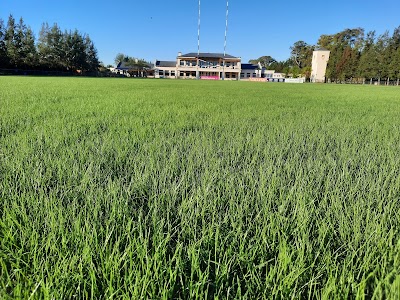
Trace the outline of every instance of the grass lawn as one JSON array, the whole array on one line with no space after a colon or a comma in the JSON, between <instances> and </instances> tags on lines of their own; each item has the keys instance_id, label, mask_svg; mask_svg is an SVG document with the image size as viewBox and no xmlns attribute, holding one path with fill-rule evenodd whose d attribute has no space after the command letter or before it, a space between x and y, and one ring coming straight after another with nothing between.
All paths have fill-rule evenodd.
<instances>
[{"instance_id":1,"label":"grass lawn","mask_svg":"<svg viewBox=\"0 0 400 300\"><path fill-rule=\"evenodd\" d=\"M394 87L168 80L0 77L0 298L65 299L174 299L307 299L400 299L400 88Z\"/></svg>"}]
</instances>

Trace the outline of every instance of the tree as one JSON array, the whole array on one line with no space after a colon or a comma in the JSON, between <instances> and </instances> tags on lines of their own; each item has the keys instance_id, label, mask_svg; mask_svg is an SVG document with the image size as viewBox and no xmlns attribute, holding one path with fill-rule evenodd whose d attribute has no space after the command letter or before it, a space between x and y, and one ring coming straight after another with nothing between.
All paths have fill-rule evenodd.
<instances>
[{"instance_id":1,"label":"tree","mask_svg":"<svg viewBox=\"0 0 400 300\"><path fill-rule=\"evenodd\" d=\"M400 77L400 47L392 54L392 58L391 61L389 65L389 76L398 80Z\"/></svg>"},{"instance_id":2,"label":"tree","mask_svg":"<svg viewBox=\"0 0 400 300\"><path fill-rule=\"evenodd\" d=\"M391 40L390 38L389 43L386 56L387 56L389 62L388 67L388 76L391 78L399 79L400 77L400 26L396 28L395 28L392 35Z\"/></svg>"},{"instance_id":3,"label":"tree","mask_svg":"<svg viewBox=\"0 0 400 300\"><path fill-rule=\"evenodd\" d=\"M314 46L308 45L306 42L302 41L297 41L290 47L291 53L291 59L295 62L297 66L301 69L305 67L311 67L312 56L313 54Z\"/></svg>"},{"instance_id":4,"label":"tree","mask_svg":"<svg viewBox=\"0 0 400 300\"><path fill-rule=\"evenodd\" d=\"M91 40L88 34L87 36L86 34L84 43L85 47L86 61L87 70L90 71L97 71L97 70L99 66L99 61L97 53L97 49L95 48L94 44Z\"/></svg>"},{"instance_id":5,"label":"tree","mask_svg":"<svg viewBox=\"0 0 400 300\"><path fill-rule=\"evenodd\" d=\"M389 73L390 51L390 39L388 31L386 31L386 32L379 36L377 40L375 45L378 64L378 68L376 70L379 82L381 78L387 78Z\"/></svg>"},{"instance_id":6,"label":"tree","mask_svg":"<svg viewBox=\"0 0 400 300\"><path fill-rule=\"evenodd\" d=\"M338 62L336 66L336 70L337 78L343 81L356 76L358 61L357 53L349 46L347 46L343 51L339 61Z\"/></svg>"},{"instance_id":7,"label":"tree","mask_svg":"<svg viewBox=\"0 0 400 300\"><path fill-rule=\"evenodd\" d=\"M3 68L8 66L9 60L8 58L6 44L5 39L6 31L3 20L1 18L0 21L0 68Z\"/></svg>"},{"instance_id":8,"label":"tree","mask_svg":"<svg viewBox=\"0 0 400 300\"><path fill-rule=\"evenodd\" d=\"M82 71L87 69L87 65L85 49L85 44L84 39L76 29L75 31L71 32L64 32L64 39L65 39L64 43L65 59L67 70L78 71Z\"/></svg>"},{"instance_id":9,"label":"tree","mask_svg":"<svg viewBox=\"0 0 400 300\"><path fill-rule=\"evenodd\" d=\"M39 34L38 51L40 64L45 67L54 70L62 70L66 67L65 56L66 56L65 49L65 39L63 34L56 22L50 29L49 24L43 23Z\"/></svg>"},{"instance_id":10,"label":"tree","mask_svg":"<svg viewBox=\"0 0 400 300\"><path fill-rule=\"evenodd\" d=\"M0 18L0 67L23 68L46 68L52 70L66 70L97 71L99 63L97 51L93 42L88 35L79 33L78 30L62 32L60 28L56 23L51 27L47 23L43 23L40 31L37 46L35 43L35 36L31 28L25 24L22 17L17 24L14 18L11 14L5 27L4 22Z\"/></svg>"},{"instance_id":11,"label":"tree","mask_svg":"<svg viewBox=\"0 0 400 300\"><path fill-rule=\"evenodd\" d=\"M309 45L303 41L297 41L290 47L291 53L291 61L295 64L297 68L292 67L292 75L297 73L307 78L310 78L311 74L312 59L313 53L315 46Z\"/></svg>"},{"instance_id":12,"label":"tree","mask_svg":"<svg viewBox=\"0 0 400 300\"><path fill-rule=\"evenodd\" d=\"M122 53L118 53L115 58L114 61L116 65L116 67L119 63L123 62L127 62L129 59L130 58L126 55Z\"/></svg>"},{"instance_id":13,"label":"tree","mask_svg":"<svg viewBox=\"0 0 400 300\"><path fill-rule=\"evenodd\" d=\"M17 47L16 42L16 32L15 34L16 29L15 20L14 18L11 14L8 19L7 25L5 33L5 44L6 48L7 56L9 59L9 65L15 67L17 67L18 59Z\"/></svg>"},{"instance_id":14,"label":"tree","mask_svg":"<svg viewBox=\"0 0 400 300\"><path fill-rule=\"evenodd\" d=\"M292 64L290 59L289 59L285 61L278 61L274 62L269 65L269 69L274 70L279 73L284 72L285 67L289 66L289 68Z\"/></svg>"},{"instance_id":15,"label":"tree","mask_svg":"<svg viewBox=\"0 0 400 300\"><path fill-rule=\"evenodd\" d=\"M28 66L32 67L36 67L38 65L38 61L37 50L35 43L35 37L33 32L29 26L24 37L24 44L26 55L26 57L24 63Z\"/></svg>"},{"instance_id":16,"label":"tree","mask_svg":"<svg viewBox=\"0 0 400 300\"><path fill-rule=\"evenodd\" d=\"M346 29L338 33L331 35L321 35L318 41L318 46L330 50L330 57L327 68L326 77L334 81L341 80L345 80L352 77L356 74L359 52L361 51L364 41L364 29L360 28L356 28L354 29ZM353 64L350 66L347 64Z\"/></svg>"},{"instance_id":17,"label":"tree","mask_svg":"<svg viewBox=\"0 0 400 300\"><path fill-rule=\"evenodd\" d=\"M289 72L293 78L298 78L301 73L301 72L300 68L296 65L292 66L289 70Z\"/></svg>"},{"instance_id":18,"label":"tree","mask_svg":"<svg viewBox=\"0 0 400 300\"><path fill-rule=\"evenodd\" d=\"M375 31L369 31L366 36L359 60L358 73L360 77L371 79L376 77L378 65L379 63L377 59L377 56L375 44L376 37L375 36Z\"/></svg>"},{"instance_id":19,"label":"tree","mask_svg":"<svg viewBox=\"0 0 400 300\"><path fill-rule=\"evenodd\" d=\"M31 28L25 25L21 17L20 20L16 27L15 35L17 55L17 66L24 68L31 68L36 66L37 62L37 55L35 43L35 38Z\"/></svg>"},{"instance_id":20,"label":"tree","mask_svg":"<svg viewBox=\"0 0 400 300\"><path fill-rule=\"evenodd\" d=\"M50 56L50 47L49 36L50 28L47 22L43 23L39 32L38 42L37 47L39 63L42 67L50 67L51 64L49 60Z\"/></svg>"},{"instance_id":21,"label":"tree","mask_svg":"<svg viewBox=\"0 0 400 300\"><path fill-rule=\"evenodd\" d=\"M50 57L49 57L51 65L56 69L59 70L63 70L66 66L65 57L66 55L64 47L65 42L65 38L60 27L59 27L57 23L55 23L51 28L48 36L50 49Z\"/></svg>"},{"instance_id":22,"label":"tree","mask_svg":"<svg viewBox=\"0 0 400 300\"><path fill-rule=\"evenodd\" d=\"M272 64L278 62L275 59L270 56L262 56L257 59L253 59L249 60L249 63L254 64L259 64L264 68L269 69L271 65Z\"/></svg>"},{"instance_id":23,"label":"tree","mask_svg":"<svg viewBox=\"0 0 400 300\"><path fill-rule=\"evenodd\" d=\"M270 70L274 70L275 72L288 74L288 73L292 73L290 71L293 65L293 61L290 58L284 61L278 61L273 58L270 56L262 56L257 59L253 59L249 60L249 63L254 64L260 64L261 66L262 67Z\"/></svg>"}]
</instances>

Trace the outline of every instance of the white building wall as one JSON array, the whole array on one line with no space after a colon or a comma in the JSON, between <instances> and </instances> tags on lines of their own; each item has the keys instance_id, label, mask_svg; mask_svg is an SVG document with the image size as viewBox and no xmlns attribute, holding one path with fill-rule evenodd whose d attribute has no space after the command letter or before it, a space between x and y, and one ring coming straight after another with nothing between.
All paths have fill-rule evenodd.
<instances>
[{"instance_id":1,"label":"white building wall","mask_svg":"<svg viewBox=\"0 0 400 300\"><path fill-rule=\"evenodd\" d=\"M172 79L177 78L178 74L177 73L177 68L175 67L157 67L155 70L155 78L170 78Z\"/></svg>"},{"instance_id":2,"label":"white building wall","mask_svg":"<svg viewBox=\"0 0 400 300\"><path fill-rule=\"evenodd\" d=\"M312 66L311 79L312 82L320 82L324 83L325 82L325 78L327 65L329 59L330 51L328 50L317 50L313 52Z\"/></svg>"}]
</instances>

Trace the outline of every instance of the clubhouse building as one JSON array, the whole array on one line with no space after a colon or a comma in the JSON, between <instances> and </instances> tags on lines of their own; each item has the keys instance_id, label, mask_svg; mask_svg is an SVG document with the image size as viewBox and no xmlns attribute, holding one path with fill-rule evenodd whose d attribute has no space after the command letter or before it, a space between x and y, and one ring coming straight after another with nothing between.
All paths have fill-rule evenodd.
<instances>
[{"instance_id":1,"label":"clubhouse building","mask_svg":"<svg viewBox=\"0 0 400 300\"><path fill-rule=\"evenodd\" d=\"M241 58L227 54L215 53L192 53L183 54L179 52L176 61L160 61L156 60L155 64L155 78L170 78L193 79L197 78L201 79L218 80L222 79L231 80L238 80L240 75L241 67Z\"/></svg>"},{"instance_id":2,"label":"clubhouse building","mask_svg":"<svg viewBox=\"0 0 400 300\"><path fill-rule=\"evenodd\" d=\"M227 54L217 53L189 53L185 54L179 53L175 61L163 61L157 60L153 63L149 63L147 67L138 70L131 66L129 66L124 62L119 63L117 67L113 70L114 73L124 76L181 79L194 79L217 80L238 80L261 81L277 81L275 82L285 81L285 76L281 73L277 73L273 70L268 70L259 64L250 64L246 63L242 64L241 58Z\"/></svg>"}]
</instances>

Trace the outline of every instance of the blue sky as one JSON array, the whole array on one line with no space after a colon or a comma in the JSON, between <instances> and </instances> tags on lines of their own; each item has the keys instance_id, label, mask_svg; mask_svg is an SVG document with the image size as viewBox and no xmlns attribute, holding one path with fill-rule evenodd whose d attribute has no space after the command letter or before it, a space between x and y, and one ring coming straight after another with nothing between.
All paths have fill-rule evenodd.
<instances>
[{"instance_id":1,"label":"blue sky","mask_svg":"<svg viewBox=\"0 0 400 300\"><path fill-rule=\"evenodd\" d=\"M0 18L6 22L10 13L17 19L23 17L26 24L31 26L37 37L42 22L57 23L63 29L76 29L91 36L98 50L100 60L107 64L112 64L115 56L118 52L152 61L156 59L163 60L174 60L178 52L197 52L197 26L198 0L133 0L129 1L121 0L62 0L0 0ZM375 30L380 34L387 30L391 31L400 24L398 0L378 1L335 0L325 4L315 1L303 1L229 0L229 19L227 53L242 57L243 62L264 55L269 55L278 60L286 60L290 54L289 46L300 39L310 44L315 44L321 34L333 34L346 28L363 27L366 31ZM225 14L226 0L201 0L201 52L223 52L225 24Z\"/></svg>"}]
</instances>

